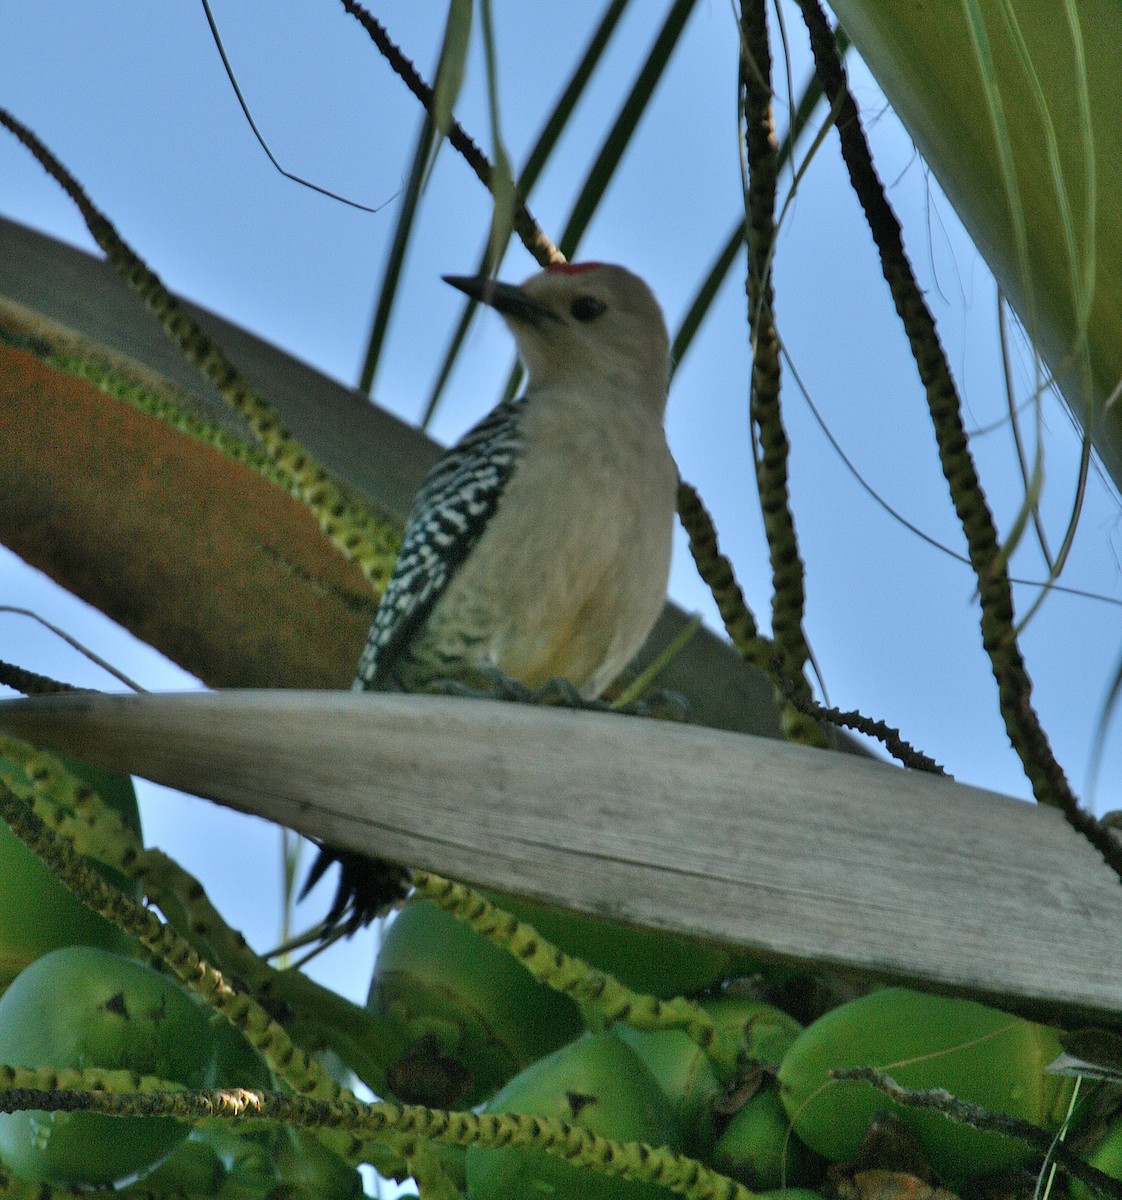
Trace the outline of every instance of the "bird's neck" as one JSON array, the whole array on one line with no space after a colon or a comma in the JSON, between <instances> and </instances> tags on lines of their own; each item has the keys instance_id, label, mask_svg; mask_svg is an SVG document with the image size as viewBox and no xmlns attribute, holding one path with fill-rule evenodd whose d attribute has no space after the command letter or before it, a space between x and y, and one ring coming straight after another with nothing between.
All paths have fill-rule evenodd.
<instances>
[{"instance_id":1,"label":"bird's neck","mask_svg":"<svg viewBox=\"0 0 1122 1200\"><path fill-rule=\"evenodd\" d=\"M583 370L577 367L561 373L552 372L545 378L530 376L523 398L554 407L561 407L571 413L572 419L588 424L597 424L607 415L618 413L621 407L635 410L636 415L645 413L661 424L667 400L666 377L658 378L647 372L624 367L614 370L593 369Z\"/></svg>"}]
</instances>

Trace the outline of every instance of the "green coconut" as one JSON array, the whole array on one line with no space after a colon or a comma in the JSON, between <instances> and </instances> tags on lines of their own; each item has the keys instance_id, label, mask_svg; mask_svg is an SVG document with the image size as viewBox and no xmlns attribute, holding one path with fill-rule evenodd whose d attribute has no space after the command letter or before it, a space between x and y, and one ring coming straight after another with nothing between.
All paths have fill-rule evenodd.
<instances>
[{"instance_id":1,"label":"green coconut","mask_svg":"<svg viewBox=\"0 0 1122 1200\"><path fill-rule=\"evenodd\" d=\"M814 1157L792 1130L790 1120L774 1087L766 1087L753 1096L730 1120L721 1134L712 1153L711 1160L716 1169L744 1184L753 1191L765 1191L786 1185L805 1183L813 1177Z\"/></svg>"},{"instance_id":2,"label":"green coconut","mask_svg":"<svg viewBox=\"0 0 1122 1200\"><path fill-rule=\"evenodd\" d=\"M132 943L124 932L82 904L10 830L0 821L0 992L28 965L47 952L67 945L90 945L121 953L129 953ZM140 833L139 813L131 778L62 756L65 767L91 786L139 837ZM110 883L134 897L139 897L139 886L98 863L92 864ZM5 770L26 781L26 775L16 763L4 759Z\"/></svg>"},{"instance_id":3,"label":"green coconut","mask_svg":"<svg viewBox=\"0 0 1122 1200\"><path fill-rule=\"evenodd\" d=\"M724 1092L706 1053L682 1031L642 1031L619 1023L612 1030L639 1058L666 1097L680 1132L684 1151L691 1156L706 1159L712 1150L715 1139L715 1101Z\"/></svg>"},{"instance_id":4,"label":"green coconut","mask_svg":"<svg viewBox=\"0 0 1122 1200\"><path fill-rule=\"evenodd\" d=\"M619 1038L607 1033L583 1037L528 1067L508 1083L487 1106L487 1113L521 1113L561 1119L617 1142L642 1142L654 1146L679 1147L678 1131L668 1101L636 1055ZM670 1200L668 1190L573 1165L545 1151L521 1148L487 1149L472 1145L465 1156L469 1200L508 1200L512 1197L548 1196L553 1200Z\"/></svg>"},{"instance_id":5,"label":"green coconut","mask_svg":"<svg viewBox=\"0 0 1122 1200\"><path fill-rule=\"evenodd\" d=\"M830 1080L832 1069L864 1065L884 1072L909 1089L941 1088L971 1103L1053 1130L1063 1118L1073 1081L1043 1071L1061 1050L1056 1031L981 1004L898 988L885 988L843 1005L823 1015L802 1032L786 1054L778 1072L782 1100L799 1137L814 1150L835 1162L855 1161L872 1115L890 1109L917 1138L931 1166L945 1178L954 1181L1026 1165L1035 1152L1016 1139L974 1130L934 1110L900 1106L868 1083Z\"/></svg>"},{"instance_id":6,"label":"green coconut","mask_svg":"<svg viewBox=\"0 0 1122 1200\"><path fill-rule=\"evenodd\" d=\"M701 1006L724 1031L740 1039L745 1058L775 1068L802 1031L802 1027L797 1020L769 1003L735 991L730 991L718 996L705 998L700 1002Z\"/></svg>"},{"instance_id":7,"label":"green coconut","mask_svg":"<svg viewBox=\"0 0 1122 1200\"><path fill-rule=\"evenodd\" d=\"M428 900L413 900L393 919L378 953L367 1004L410 1031L414 1042L386 1072L388 1088L401 1100L447 1107L468 1107L486 1098L521 1069L575 1037L584 1028L577 1006L567 997L540 984L518 961Z\"/></svg>"},{"instance_id":8,"label":"green coconut","mask_svg":"<svg viewBox=\"0 0 1122 1200\"><path fill-rule=\"evenodd\" d=\"M0 1062L23 1067L123 1069L196 1088L211 1086L215 1069L212 1036L206 1011L173 981L145 965L95 947L72 947L52 951L23 970L0 999ZM168 1118L124 1118L85 1113L22 1111L0 1115L0 1162L25 1179L64 1184L105 1186L147 1170L187 1138L189 1126Z\"/></svg>"}]
</instances>

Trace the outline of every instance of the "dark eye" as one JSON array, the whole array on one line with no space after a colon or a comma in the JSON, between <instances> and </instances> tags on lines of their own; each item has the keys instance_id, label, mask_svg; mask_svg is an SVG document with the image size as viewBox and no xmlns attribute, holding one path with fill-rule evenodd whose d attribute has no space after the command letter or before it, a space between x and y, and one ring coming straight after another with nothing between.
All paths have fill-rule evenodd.
<instances>
[{"instance_id":1,"label":"dark eye","mask_svg":"<svg viewBox=\"0 0 1122 1200\"><path fill-rule=\"evenodd\" d=\"M594 321L606 311L607 306L602 300L590 295L582 295L574 299L570 307L570 311L573 318L583 323Z\"/></svg>"}]
</instances>

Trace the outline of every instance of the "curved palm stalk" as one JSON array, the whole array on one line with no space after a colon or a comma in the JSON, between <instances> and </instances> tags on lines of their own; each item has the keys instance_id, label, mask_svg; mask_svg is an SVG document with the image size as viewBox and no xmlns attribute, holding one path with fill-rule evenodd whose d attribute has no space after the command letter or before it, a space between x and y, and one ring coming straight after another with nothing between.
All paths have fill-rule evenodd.
<instances>
[{"instance_id":1,"label":"curved palm stalk","mask_svg":"<svg viewBox=\"0 0 1122 1200\"><path fill-rule=\"evenodd\" d=\"M752 354L750 413L757 450L755 458L757 484L772 569L773 590L772 613L773 635L795 670L800 672L811 655L802 629L805 606L804 571L789 503L787 463L790 449L780 410L780 344L774 321L771 263L776 229L778 159L772 108L771 62L765 0L746 0L741 9L740 81L749 177L746 198L748 229L748 313Z\"/></svg>"},{"instance_id":2,"label":"curved palm stalk","mask_svg":"<svg viewBox=\"0 0 1122 1200\"><path fill-rule=\"evenodd\" d=\"M501 130L501 116L498 95L498 70L491 0L481 0L481 22L486 70L486 78L492 149L492 173L491 190L493 202L492 222L488 241L490 257L497 261L502 250L508 244L513 228L516 191L512 168Z\"/></svg>"},{"instance_id":3,"label":"curved palm stalk","mask_svg":"<svg viewBox=\"0 0 1122 1200\"><path fill-rule=\"evenodd\" d=\"M742 216L736 222L714 259L710 268L690 303L672 341L672 370L676 370L688 351L718 292L737 257L746 237L746 221ZM781 173L790 160L823 94L821 84L816 75L811 72L793 109L789 125L777 149L776 170ZM838 30L839 53L844 54L849 44L843 30Z\"/></svg>"}]
</instances>

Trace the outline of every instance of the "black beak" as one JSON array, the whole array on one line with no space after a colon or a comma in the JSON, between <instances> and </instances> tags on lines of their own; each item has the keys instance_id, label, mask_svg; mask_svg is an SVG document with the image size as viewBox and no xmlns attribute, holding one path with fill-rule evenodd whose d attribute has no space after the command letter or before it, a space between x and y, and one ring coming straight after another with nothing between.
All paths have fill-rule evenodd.
<instances>
[{"instance_id":1,"label":"black beak","mask_svg":"<svg viewBox=\"0 0 1122 1200\"><path fill-rule=\"evenodd\" d=\"M488 305L504 316L516 321L536 325L547 319L557 319L549 307L526 294L521 287L496 281L487 276L453 276L445 275L444 281L476 300Z\"/></svg>"}]
</instances>

